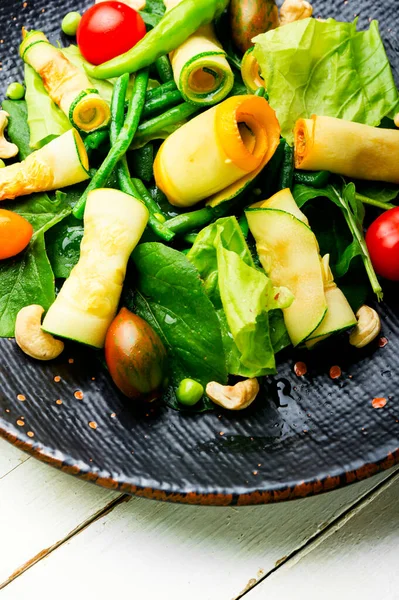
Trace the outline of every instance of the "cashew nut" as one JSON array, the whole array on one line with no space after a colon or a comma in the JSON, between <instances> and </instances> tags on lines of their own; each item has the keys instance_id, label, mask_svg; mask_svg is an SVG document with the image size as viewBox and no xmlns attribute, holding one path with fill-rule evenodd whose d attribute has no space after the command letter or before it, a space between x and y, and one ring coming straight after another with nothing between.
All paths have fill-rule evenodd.
<instances>
[{"instance_id":1,"label":"cashew nut","mask_svg":"<svg viewBox=\"0 0 399 600\"><path fill-rule=\"evenodd\" d=\"M358 321L356 326L351 333L349 340L350 344L358 348L361 348L365 346L375 339L379 334L381 330L381 323L380 318L377 312L367 305L363 305L356 314Z\"/></svg>"},{"instance_id":2,"label":"cashew nut","mask_svg":"<svg viewBox=\"0 0 399 600\"><path fill-rule=\"evenodd\" d=\"M54 359L60 355L64 348L64 343L56 339L50 334L44 332L41 328L41 320L44 310L40 305L31 305L21 309L17 316L15 328L15 338L18 345L24 353L35 359L46 361Z\"/></svg>"},{"instance_id":3,"label":"cashew nut","mask_svg":"<svg viewBox=\"0 0 399 600\"><path fill-rule=\"evenodd\" d=\"M286 25L295 21L301 20L312 16L313 10L312 5L306 0L285 0L282 5L280 11L280 26Z\"/></svg>"},{"instance_id":4,"label":"cashew nut","mask_svg":"<svg viewBox=\"0 0 399 600\"><path fill-rule=\"evenodd\" d=\"M259 391L259 385L256 378L241 381L233 386L224 386L216 382L211 382L206 385L206 393L211 400L217 404L227 409L234 410L241 410L247 408L255 399Z\"/></svg>"},{"instance_id":5,"label":"cashew nut","mask_svg":"<svg viewBox=\"0 0 399 600\"><path fill-rule=\"evenodd\" d=\"M8 124L8 119L9 115L5 110L0 110L0 158L5 159L13 157L17 155L19 151L18 146L6 140L4 133L6 128Z\"/></svg>"}]
</instances>

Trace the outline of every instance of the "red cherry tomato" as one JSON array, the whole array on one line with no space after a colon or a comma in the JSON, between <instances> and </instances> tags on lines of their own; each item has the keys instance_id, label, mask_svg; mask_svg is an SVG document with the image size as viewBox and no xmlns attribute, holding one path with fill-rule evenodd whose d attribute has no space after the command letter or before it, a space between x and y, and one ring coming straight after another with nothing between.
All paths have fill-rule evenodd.
<instances>
[{"instance_id":1,"label":"red cherry tomato","mask_svg":"<svg viewBox=\"0 0 399 600\"><path fill-rule=\"evenodd\" d=\"M0 259L4 259L12 257L18 254L27 247L30 241L33 233L33 229L31 224L27 220L16 213L4 209L0 209Z\"/></svg>"},{"instance_id":2,"label":"red cherry tomato","mask_svg":"<svg viewBox=\"0 0 399 600\"><path fill-rule=\"evenodd\" d=\"M388 279L395 281L399 281L399 206L385 212L376 219L369 228L366 235L366 242L374 268L378 274Z\"/></svg>"},{"instance_id":3,"label":"red cherry tomato","mask_svg":"<svg viewBox=\"0 0 399 600\"><path fill-rule=\"evenodd\" d=\"M125 4L114 1L106 1L91 7L82 16L77 32L77 40L80 51L86 60L95 65L105 62L131 49L146 33L146 27L140 15L134 10Z\"/></svg>"}]
</instances>

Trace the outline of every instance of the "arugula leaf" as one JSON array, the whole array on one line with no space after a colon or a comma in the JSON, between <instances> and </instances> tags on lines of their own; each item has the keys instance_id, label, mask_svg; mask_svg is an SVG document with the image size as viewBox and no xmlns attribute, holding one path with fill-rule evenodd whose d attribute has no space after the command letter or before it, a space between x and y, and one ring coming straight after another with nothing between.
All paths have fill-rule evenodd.
<instances>
[{"instance_id":1,"label":"arugula leaf","mask_svg":"<svg viewBox=\"0 0 399 600\"><path fill-rule=\"evenodd\" d=\"M382 300L382 290L374 271L365 241L363 231L364 208L362 203L356 193L356 189L353 183L345 184L341 187L337 184L330 184L321 189L312 188L302 184L298 184L294 186L293 195L299 207L303 207L309 200L325 197L334 203L340 210L346 222L348 228L351 234L351 241L339 250L338 262L333 266L333 271L337 277L341 277L347 273L352 261L355 257L360 256L362 260L368 276L371 285L374 292L377 296L378 300ZM334 236L337 242L342 239L341 229L337 227L334 232ZM329 228L332 229L330 221L326 219ZM319 244L320 240L317 234ZM323 252L327 251L323 248Z\"/></svg>"},{"instance_id":2,"label":"arugula leaf","mask_svg":"<svg viewBox=\"0 0 399 600\"><path fill-rule=\"evenodd\" d=\"M226 365L220 328L216 312L205 292L198 272L182 253L160 243L152 242L139 245L133 253L132 258L137 270L137 279L134 283L136 290L136 311L151 324L165 342L169 355L171 377L175 386L185 377L193 378L205 386L210 381L217 381L223 384L227 381Z\"/></svg>"},{"instance_id":3,"label":"arugula leaf","mask_svg":"<svg viewBox=\"0 0 399 600\"><path fill-rule=\"evenodd\" d=\"M146 3L145 8L139 12L145 23L147 25L151 28L155 27L160 21L165 12L165 6L163 0L147 0Z\"/></svg>"},{"instance_id":4,"label":"arugula leaf","mask_svg":"<svg viewBox=\"0 0 399 600\"><path fill-rule=\"evenodd\" d=\"M331 18L324 22L309 18L286 25L255 37L255 56L259 62L271 105L276 111L282 130L282 135L291 143L293 139L293 128L298 118L308 118L313 114L336 117L375 126L380 124L383 117L391 114L398 105L399 97L376 21L372 21L368 31L356 31L357 19L352 23L337 22Z\"/></svg>"},{"instance_id":5,"label":"arugula leaf","mask_svg":"<svg viewBox=\"0 0 399 600\"><path fill-rule=\"evenodd\" d=\"M27 106L25 100L5 100L1 103L3 108L10 116L7 131L10 140L18 146L19 150L18 159L22 161L32 152L30 145L30 134L27 122Z\"/></svg>"}]
</instances>

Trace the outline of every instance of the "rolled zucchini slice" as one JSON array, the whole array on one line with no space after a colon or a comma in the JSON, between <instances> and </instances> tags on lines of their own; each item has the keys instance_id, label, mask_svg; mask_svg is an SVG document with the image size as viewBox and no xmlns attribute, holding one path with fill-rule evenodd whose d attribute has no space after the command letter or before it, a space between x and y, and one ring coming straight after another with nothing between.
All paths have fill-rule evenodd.
<instances>
[{"instance_id":1,"label":"rolled zucchini slice","mask_svg":"<svg viewBox=\"0 0 399 600\"><path fill-rule=\"evenodd\" d=\"M101 349L104 344L106 333L116 313L121 293L129 256L139 241L148 221L148 212L145 206L138 200L129 195L114 189L98 189L89 193L84 216L84 234L81 244L79 261L62 287L55 301L47 312L42 329L55 335L77 341Z\"/></svg>"},{"instance_id":2,"label":"rolled zucchini slice","mask_svg":"<svg viewBox=\"0 0 399 600\"><path fill-rule=\"evenodd\" d=\"M295 165L297 169L306 170L324 170L352 178L399 183L399 130L384 129L331 117L313 115L311 119L299 119L296 124L294 132L295 148Z\"/></svg>"},{"instance_id":3,"label":"rolled zucchini slice","mask_svg":"<svg viewBox=\"0 0 399 600\"><path fill-rule=\"evenodd\" d=\"M51 98L69 119L73 126L82 132L90 132L108 125L110 118L110 106L93 87L87 76L78 68L57 48L51 45L43 32L31 31L25 37L20 47L20 54L25 63L29 64L41 77L44 87Z\"/></svg>"},{"instance_id":4,"label":"rolled zucchini slice","mask_svg":"<svg viewBox=\"0 0 399 600\"><path fill-rule=\"evenodd\" d=\"M279 143L280 129L275 113L264 98L248 95L229 98L199 115L181 127L167 138L161 146L154 163L154 174L157 185L166 195L170 203L177 206L189 207L207 198L210 205L214 206L237 195L262 169L273 155Z\"/></svg>"},{"instance_id":5,"label":"rolled zucchini slice","mask_svg":"<svg viewBox=\"0 0 399 600\"><path fill-rule=\"evenodd\" d=\"M13 164L0 170L0 200L13 199L20 196L38 192L48 191L61 188L81 182L89 178L88 170L89 166L87 153L83 142L78 132L74 129L71 129L31 154L22 162Z\"/></svg>"},{"instance_id":6,"label":"rolled zucchini slice","mask_svg":"<svg viewBox=\"0 0 399 600\"><path fill-rule=\"evenodd\" d=\"M254 93L260 88L265 87L265 82L261 75L260 68L258 62L253 53L254 47L253 46L247 50L242 59L241 66L241 73L243 81L245 85L249 92Z\"/></svg>"},{"instance_id":7,"label":"rolled zucchini slice","mask_svg":"<svg viewBox=\"0 0 399 600\"><path fill-rule=\"evenodd\" d=\"M226 58L226 54L216 37L213 25L209 24L201 27L180 46L170 53L170 58L176 85L186 101L199 105L206 106L214 105L224 99L232 89L234 82L234 75ZM165 8L170 9L177 5L182 0L164 0Z\"/></svg>"}]
</instances>

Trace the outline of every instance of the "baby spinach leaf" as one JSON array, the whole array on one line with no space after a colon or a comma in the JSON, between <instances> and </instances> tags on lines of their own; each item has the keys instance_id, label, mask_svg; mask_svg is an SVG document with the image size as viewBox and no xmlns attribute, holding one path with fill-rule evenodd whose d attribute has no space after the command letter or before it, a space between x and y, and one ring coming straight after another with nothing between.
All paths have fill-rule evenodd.
<instances>
[{"instance_id":1,"label":"baby spinach leaf","mask_svg":"<svg viewBox=\"0 0 399 600\"><path fill-rule=\"evenodd\" d=\"M30 134L27 119L27 106L25 100L5 100L1 103L3 108L9 115L9 122L7 130L8 135L11 141L17 145L19 149L18 160L24 160L32 151L30 144Z\"/></svg>"},{"instance_id":2,"label":"baby spinach leaf","mask_svg":"<svg viewBox=\"0 0 399 600\"><path fill-rule=\"evenodd\" d=\"M367 31L356 31L357 21L350 23L338 22L332 19L323 22L312 18L294 22L255 37L255 56L259 62L271 105L276 111L282 130L282 135L291 143L293 139L293 130L296 120L302 117L309 118L313 114L336 117L376 126L397 107L399 98L389 62L379 33L377 21L372 21Z\"/></svg>"},{"instance_id":3,"label":"baby spinach leaf","mask_svg":"<svg viewBox=\"0 0 399 600\"><path fill-rule=\"evenodd\" d=\"M198 272L182 253L160 243L152 242L138 245L132 256L137 272L137 279L134 283L137 290L136 299L136 311L152 325L164 341L169 353L171 378L176 386L184 376L193 378L205 386L210 381L217 381L223 384L227 381L226 363L220 328L216 312L205 292Z\"/></svg>"},{"instance_id":4,"label":"baby spinach leaf","mask_svg":"<svg viewBox=\"0 0 399 600\"><path fill-rule=\"evenodd\" d=\"M31 304L39 304L45 309L49 308L55 298L54 277L45 249L44 233L41 229L25 251L16 257L0 262L0 337L14 337L15 323L16 317L20 309Z\"/></svg>"},{"instance_id":5,"label":"baby spinach leaf","mask_svg":"<svg viewBox=\"0 0 399 600\"><path fill-rule=\"evenodd\" d=\"M84 230L81 220L76 219L73 215L69 215L48 231L46 235L46 242L47 252L54 274L55 278L68 278L72 269L77 264L80 254L80 246Z\"/></svg>"},{"instance_id":6,"label":"baby spinach leaf","mask_svg":"<svg viewBox=\"0 0 399 600\"><path fill-rule=\"evenodd\" d=\"M152 28L156 26L160 21L165 12L165 6L163 0L147 0L146 3L145 8L139 12L144 21L146 25Z\"/></svg>"}]
</instances>

